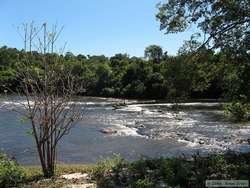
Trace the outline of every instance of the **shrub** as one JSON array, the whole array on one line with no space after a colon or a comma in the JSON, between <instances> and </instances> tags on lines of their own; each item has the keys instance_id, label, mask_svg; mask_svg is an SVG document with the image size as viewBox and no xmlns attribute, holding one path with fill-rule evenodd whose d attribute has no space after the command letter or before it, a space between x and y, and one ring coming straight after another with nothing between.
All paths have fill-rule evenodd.
<instances>
[{"instance_id":1,"label":"shrub","mask_svg":"<svg viewBox=\"0 0 250 188\"><path fill-rule=\"evenodd\" d=\"M145 89L146 89L144 84L139 80L137 80L130 83L131 84L125 85L127 86L123 88L122 92L124 96L129 97L135 98L137 97L142 98L144 95Z\"/></svg>"},{"instance_id":2,"label":"shrub","mask_svg":"<svg viewBox=\"0 0 250 188\"><path fill-rule=\"evenodd\" d=\"M250 153L242 154L229 153L204 156L197 154L190 158L181 157L148 159L144 158L130 163L119 157L112 160L107 160L100 163L99 164L95 171L94 178L95 176L99 187L113 188L112 187L145 188L171 188L197 188L204 187L206 179L249 179L250 175Z\"/></svg>"},{"instance_id":3,"label":"shrub","mask_svg":"<svg viewBox=\"0 0 250 188\"><path fill-rule=\"evenodd\" d=\"M5 154L0 153L0 187L10 187L15 186L19 183L23 181L25 177L23 169L13 160L9 159Z\"/></svg>"},{"instance_id":4,"label":"shrub","mask_svg":"<svg viewBox=\"0 0 250 188\"><path fill-rule=\"evenodd\" d=\"M101 95L105 96L106 97L110 97L115 95L115 89L111 88L105 88L103 89L102 90Z\"/></svg>"},{"instance_id":5,"label":"shrub","mask_svg":"<svg viewBox=\"0 0 250 188\"><path fill-rule=\"evenodd\" d=\"M159 186L155 185L153 182L148 179L144 179L142 180L141 179L137 180L134 184L128 186L128 188L159 188Z\"/></svg>"},{"instance_id":6,"label":"shrub","mask_svg":"<svg viewBox=\"0 0 250 188\"><path fill-rule=\"evenodd\" d=\"M249 121L250 119L250 105L246 99L246 97L245 96L241 96L240 99L235 100L229 104L227 105L225 105L225 113L230 116L233 120L238 122L245 121Z\"/></svg>"},{"instance_id":7,"label":"shrub","mask_svg":"<svg viewBox=\"0 0 250 188\"><path fill-rule=\"evenodd\" d=\"M105 160L99 163L98 164L94 171L94 176L96 180L99 187L104 187L111 188L116 186L117 185L122 184L122 182L127 182L127 179L123 179L129 177L129 174L125 173L127 172L127 167L126 169L127 163L124 159L119 156L118 155L115 159L111 159Z\"/></svg>"}]
</instances>

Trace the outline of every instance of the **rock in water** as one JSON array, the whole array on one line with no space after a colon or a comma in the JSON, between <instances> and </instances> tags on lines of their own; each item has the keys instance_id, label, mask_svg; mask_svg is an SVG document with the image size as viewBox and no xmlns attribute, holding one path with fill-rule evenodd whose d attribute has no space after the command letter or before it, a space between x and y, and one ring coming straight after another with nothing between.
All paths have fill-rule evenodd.
<instances>
[{"instance_id":1,"label":"rock in water","mask_svg":"<svg viewBox=\"0 0 250 188\"><path fill-rule=\"evenodd\" d=\"M247 141L250 146L250 138L248 138Z\"/></svg>"},{"instance_id":2,"label":"rock in water","mask_svg":"<svg viewBox=\"0 0 250 188\"><path fill-rule=\"evenodd\" d=\"M113 134L117 133L117 131L113 129L109 128L106 128L102 129L99 131L105 134Z\"/></svg>"},{"instance_id":3,"label":"rock in water","mask_svg":"<svg viewBox=\"0 0 250 188\"><path fill-rule=\"evenodd\" d=\"M199 144L201 144L201 145L205 143L205 141L203 140L199 140Z\"/></svg>"}]
</instances>

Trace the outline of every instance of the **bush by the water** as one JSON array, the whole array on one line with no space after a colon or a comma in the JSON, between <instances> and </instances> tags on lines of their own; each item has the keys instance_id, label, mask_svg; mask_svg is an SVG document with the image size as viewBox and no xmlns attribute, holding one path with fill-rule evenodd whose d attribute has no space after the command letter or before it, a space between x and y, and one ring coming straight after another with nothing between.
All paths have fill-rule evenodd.
<instances>
[{"instance_id":1,"label":"bush by the water","mask_svg":"<svg viewBox=\"0 0 250 188\"><path fill-rule=\"evenodd\" d=\"M235 100L233 101L229 104L225 106L225 110L226 114L228 114L233 120L238 122L243 121L250 121L250 105L247 99L248 98L244 96L240 96L240 99Z\"/></svg>"},{"instance_id":2,"label":"bush by the water","mask_svg":"<svg viewBox=\"0 0 250 188\"><path fill-rule=\"evenodd\" d=\"M215 180L222 179L237 179L250 180L250 153L244 154L227 153L227 154L203 156L195 155L191 158L180 157L172 158L146 159L142 159L131 163L119 157L112 160L107 160L99 163L94 173L95 178L99 187L112 188L118 186L118 187L141 188L179 187L188 188L198 188L205 187L205 181L215 179Z\"/></svg>"},{"instance_id":3,"label":"bush by the water","mask_svg":"<svg viewBox=\"0 0 250 188\"><path fill-rule=\"evenodd\" d=\"M0 187L11 187L15 186L24 180L25 176L25 174L23 170L15 161L10 159L4 154L0 153Z\"/></svg>"}]
</instances>

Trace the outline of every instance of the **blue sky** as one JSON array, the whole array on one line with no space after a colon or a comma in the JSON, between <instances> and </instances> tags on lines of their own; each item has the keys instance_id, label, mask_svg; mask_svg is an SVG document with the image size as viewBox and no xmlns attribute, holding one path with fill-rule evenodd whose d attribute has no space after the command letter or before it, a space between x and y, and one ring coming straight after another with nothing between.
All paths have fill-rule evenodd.
<instances>
[{"instance_id":1,"label":"blue sky","mask_svg":"<svg viewBox=\"0 0 250 188\"><path fill-rule=\"evenodd\" d=\"M187 32L179 34L164 35L159 29L159 22L154 18L157 12L156 5L160 0L0 0L0 46L6 45L11 47L22 48L23 43L16 30L17 26L24 22L34 21L38 24L42 24L45 20L50 25L57 23L65 28L60 37L60 41L58 44L63 45L64 42L67 42L66 51L70 51L76 54L104 55L111 56L117 53L127 53L131 56L143 56L145 47L151 44L155 44L159 45L170 54L175 54L185 39L189 39L190 34L195 31L192 28Z\"/></svg>"}]
</instances>

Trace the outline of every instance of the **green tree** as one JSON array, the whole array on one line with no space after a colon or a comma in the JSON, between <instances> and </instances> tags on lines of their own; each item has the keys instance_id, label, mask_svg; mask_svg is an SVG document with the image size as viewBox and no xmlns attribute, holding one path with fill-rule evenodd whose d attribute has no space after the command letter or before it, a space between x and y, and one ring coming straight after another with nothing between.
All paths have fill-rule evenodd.
<instances>
[{"instance_id":1,"label":"green tree","mask_svg":"<svg viewBox=\"0 0 250 188\"><path fill-rule=\"evenodd\" d=\"M152 72L154 73L149 74L145 83L146 85L146 91L145 93L147 97L152 98L163 98L165 97L167 92L165 87L164 86L164 78L161 73L157 72Z\"/></svg>"},{"instance_id":2,"label":"green tree","mask_svg":"<svg viewBox=\"0 0 250 188\"><path fill-rule=\"evenodd\" d=\"M66 52L65 57L66 62L67 61L71 61L75 60L75 57L73 53L71 52Z\"/></svg>"},{"instance_id":3,"label":"green tree","mask_svg":"<svg viewBox=\"0 0 250 188\"><path fill-rule=\"evenodd\" d=\"M167 85L167 89L168 93L167 92L167 97L172 99L179 98L184 98L189 97L192 89L192 72L188 63L185 62L181 56L177 56L179 57L174 57L168 58L168 61L161 64L161 73L163 76L165 80L165 85Z\"/></svg>"},{"instance_id":4,"label":"green tree","mask_svg":"<svg viewBox=\"0 0 250 188\"><path fill-rule=\"evenodd\" d=\"M146 58L153 61L155 63L160 63L160 62L163 57L163 51L161 47L157 45L151 45L147 47L146 46L144 53L145 58Z\"/></svg>"},{"instance_id":5,"label":"green tree","mask_svg":"<svg viewBox=\"0 0 250 188\"><path fill-rule=\"evenodd\" d=\"M236 51L238 50L247 52L249 49L250 9L250 5L249 0L227 0L229 1L221 0L199 0L195 1L191 0L168 0L164 3L158 5L159 11L156 17L161 22L160 29L166 31L166 33L170 33L183 32L193 24L195 24L203 33L206 38L203 43L203 45L207 45L212 44L214 48L229 49Z\"/></svg>"},{"instance_id":6,"label":"green tree","mask_svg":"<svg viewBox=\"0 0 250 188\"><path fill-rule=\"evenodd\" d=\"M81 62L83 62L87 59L86 56L85 56L81 54L80 54L76 56L77 60Z\"/></svg>"}]
</instances>

